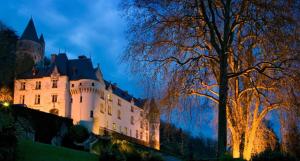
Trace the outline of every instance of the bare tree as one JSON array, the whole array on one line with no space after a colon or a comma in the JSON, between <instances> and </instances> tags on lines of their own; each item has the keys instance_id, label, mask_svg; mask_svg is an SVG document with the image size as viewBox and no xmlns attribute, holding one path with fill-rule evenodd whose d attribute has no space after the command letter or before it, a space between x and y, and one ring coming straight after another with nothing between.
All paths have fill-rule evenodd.
<instances>
[{"instance_id":1,"label":"bare tree","mask_svg":"<svg viewBox=\"0 0 300 161\"><path fill-rule=\"evenodd\" d=\"M299 3L295 1L271 0L267 1L253 0L182 0L135 0L131 1L125 1L122 5L125 9L129 24L128 36L129 44L124 58L130 62L134 70L142 71L156 80L161 80L166 87L163 102L171 107L176 107L182 98L193 96L205 97L218 104L218 156L222 155L226 150L227 131L226 108L228 102L229 82L235 82L235 94L239 93L240 87L247 86L244 90L257 89L257 85L253 80L258 77L265 77L274 80L269 74L282 73L282 67L294 59L295 54L300 52L295 49L299 43L299 33L297 17ZM242 78L248 78L241 84L237 83ZM256 99L261 98L259 91ZM235 96L231 93L230 97Z\"/></svg>"}]
</instances>

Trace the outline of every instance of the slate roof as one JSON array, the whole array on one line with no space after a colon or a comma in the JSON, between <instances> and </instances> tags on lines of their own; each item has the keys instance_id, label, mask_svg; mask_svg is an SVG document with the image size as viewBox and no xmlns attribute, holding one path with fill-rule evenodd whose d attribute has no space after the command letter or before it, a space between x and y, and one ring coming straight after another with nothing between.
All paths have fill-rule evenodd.
<instances>
[{"instance_id":1,"label":"slate roof","mask_svg":"<svg viewBox=\"0 0 300 161\"><path fill-rule=\"evenodd\" d=\"M34 23L32 18L31 18L28 23L20 39L23 40L31 40L37 42L39 42L39 38L38 38Z\"/></svg>"},{"instance_id":2,"label":"slate roof","mask_svg":"<svg viewBox=\"0 0 300 161\"><path fill-rule=\"evenodd\" d=\"M142 108L144 105L146 101L146 99L139 99L134 97L127 92L121 89L115 85L110 82L109 82L105 80L104 80L106 87L106 89L108 89L110 85L112 87L112 91L113 93L121 98L122 98L128 101L129 102L131 102L132 98L134 100L134 104L139 107Z\"/></svg>"},{"instance_id":3,"label":"slate roof","mask_svg":"<svg viewBox=\"0 0 300 161\"><path fill-rule=\"evenodd\" d=\"M93 65L91 59L84 57L86 56L81 56L80 55L78 59L72 59L70 61L65 53L61 53L57 55L56 54L55 61L50 64L49 66L45 67L34 67L35 73L34 75L32 70L24 73L17 76L17 79L31 79L36 78L49 77L53 71L56 66L60 75L63 75L68 76L69 80L76 80L85 79L98 80L96 74L97 69L93 68ZM133 99L135 105L141 108L143 107L146 100L142 99L138 99L129 94L125 91L113 84L108 81L104 80L106 88L107 90L111 85L112 89L112 92L116 95L123 99L128 101L129 103Z\"/></svg>"}]
</instances>

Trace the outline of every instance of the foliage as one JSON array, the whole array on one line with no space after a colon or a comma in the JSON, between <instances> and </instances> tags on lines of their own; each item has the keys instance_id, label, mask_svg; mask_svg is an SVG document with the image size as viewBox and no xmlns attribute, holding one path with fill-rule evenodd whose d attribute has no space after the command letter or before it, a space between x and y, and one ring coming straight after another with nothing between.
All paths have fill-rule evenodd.
<instances>
[{"instance_id":1,"label":"foliage","mask_svg":"<svg viewBox=\"0 0 300 161\"><path fill-rule=\"evenodd\" d=\"M79 151L67 148L49 145L50 144L46 144L20 139L18 145L18 160L21 161L96 161L98 160L98 156L94 154L92 154L88 152Z\"/></svg>"},{"instance_id":2,"label":"foliage","mask_svg":"<svg viewBox=\"0 0 300 161\"><path fill-rule=\"evenodd\" d=\"M100 138L97 143L95 143L92 147L92 152L100 155L100 161L163 161L162 157L156 152L154 152L149 149L147 150L133 144L125 140L113 139L106 139L108 138L102 139Z\"/></svg>"},{"instance_id":3,"label":"foliage","mask_svg":"<svg viewBox=\"0 0 300 161\"><path fill-rule=\"evenodd\" d=\"M81 143L86 140L89 136L89 132L88 131L84 126L80 125L75 125L71 127L70 126L69 133L70 139L74 141L75 142Z\"/></svg>"},{"instance_id":4,"label":"foliage","mask_svg":"<svg viewBox=\"0 0 300 161\"><path fill-rule=\"evenodd\" d=\"M7 27L3 24L0 22L1 27L0 28L0 75L0 87L5 86L9 86L11 89L13 85L14 75L15 77L15 71L14 71L16 63L15 61L16 56L15 51L16 53L16 46L18 38L15 32L11 29Z\"/></svg>"},{"instance_id":5,"label":"foliage","mask_svg":"<svg viewBox=\"0 0 300 161\"><path fill-rule=\"evenodd\" d=\"M7 102L12 102L13 100L12 93L10 89L4 86L2 87L0 87L0 103Z\"/></svg>"},{"instance_id":6,"label":"foliage","mask_svg":"<svg viewBox=\"0 0 300 161\"><path fill-rule=\"evenodd\" d=\"M2 109L4 108L0 106L0 160L3 161L15 161L16 159L16 153L17 139L15 134L15 130L13 117L11 113L10 109Z\"/></svg>"},{"instance_id":7,"label":"foliage","mask_svg":"<svg viewBox=\"0 0 300 161\"><path fill-rule=\"evenodd\" d=\"M218 159L220 160L218 161L246 161L244 159L240 158L233 158L232 155L231 155L227 153L226 153Z\"/></svg>"},{"instance_id":8,"label":"foliage","mask_svg":"<svg viewBox=\"0 0 300 161\"><path fill-rule=\"evenodd\" d=\"M161 149L159 150L173 154L179 155L183 158L189 160L197 160L207 158L212 158L216 156L216 141L208 138L196 137L192 137L189 133L182 130L176 127L172 124L162 121L161 122L160 127Z\"/></svg>"},{"instance_id":9,"label":"foliage","mask_svg":"<svg viewBox=\"0 0 300 161\"><path fill-rule=\"evenodd\" d=\"M267 150L257 155L252 157L252 161L297 161L297 159L296 158L292 156L287 153L283 153L278 151Z\"/></svg>"}]
</instances>

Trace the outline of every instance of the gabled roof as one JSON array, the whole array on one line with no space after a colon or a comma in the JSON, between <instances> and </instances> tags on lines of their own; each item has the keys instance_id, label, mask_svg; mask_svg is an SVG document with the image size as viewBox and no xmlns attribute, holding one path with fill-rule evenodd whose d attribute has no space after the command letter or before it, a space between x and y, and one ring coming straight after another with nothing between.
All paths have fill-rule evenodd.
<instances>
[{"instance_id":1,"label":"gabled roof","mask_svg":"<svg viewBox=\"0 0 300 161\"><path fill-rule=\"evenodd\" d=\"M40 42L39 41L35 27L34 23L32 18L31 18L28 23L20 39L23 40L31 40L36 42Z\"/></svg>"}]
</instances>

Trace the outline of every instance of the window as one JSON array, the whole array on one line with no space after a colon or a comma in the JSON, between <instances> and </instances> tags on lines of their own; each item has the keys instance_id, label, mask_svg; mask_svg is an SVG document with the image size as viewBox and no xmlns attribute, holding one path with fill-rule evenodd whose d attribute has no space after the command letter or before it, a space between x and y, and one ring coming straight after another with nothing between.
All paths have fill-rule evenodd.
<instances>
[{"instance_id":1,"label":"window","mask_svg":"<svg viewBox=\"0 0 300 161\"><path fill-rule=\"evenodd\" d=\"M58 81L59 80L52 80L52 88L57 88L57 87L58 83L57 85Z\"/></svg>"},{"instance_id":2,"label":"window","mask_svg":"<svg viewBox=\"0 0 300 161\"><path fill-rule=\"evenodd\" d=\"M35 90L36 88L36 90L41 89L41 81L37 81L36 84Z\"/></svg>"},{"instance_id":3,"label":"window","mask_svg":"<svg viewBox=\"0 0 300 161\"><path fill-rule=\"evenodd\" d=\"M107 96L108 100L112 102L112 97L109 93Z\"/></svg>"},{"instance_id":4,"label":"window","mask_svg":"<svg viewBox=\"0 0 300 161\"><path fill-rule=\"evenodd\" d=\"M118 119L121 119L121 112L122 111L118 110Z\"/></svg>"},{"instance_id":5,"label":"window","mask_svg":"<svg viewBox=\"0 0 300 161\"><path fill-rule=\"evenodd\" d=\"M113 128L112 126L113 130L116 130L116 124L114 123L112 124Z\"/></svg>"},{"instance_id":6,"label":"window","mask_svg":"<svg viewBox=\"0 0 300 161\"><path fill-rule=\"evenodd\" d=\"M80 96L80 104L82 101L82 96Z\"/></svg>"},{"instance_id":7,"label":"window","mask_svg":"<svg viewBox=\"0 0 300 161\"><path fill-rule=\"evenodd\" d=\"M134 124L134 118L135 117L131 116L131 120L130 121L133 126Z\"/></svg>"},{"instance_id":8,"label":"window","mask_svg":"<svg viewBox=\"0 0 300 161\"><path fill-rule=\"evenodd\" d=\"M140 124L140 128L143 129L143 121L141 121Z\"/></svg>"},{"instance_id":9,"label":"window","mask_svg":"<svg viewBox=\"0 0 300 161\"><path fill-rule=\"evenodd\" d=\"M35 95L35 104L40 104L40 95Z\"/></svg>"},{"instance_id":10,"label":"window","mask_svg":"<svg viewBox=\"0 0 300 161\"><path fill-rule=\"evenodd\" d=\"M70 101L71 104L73 102L73 98L71 98Z\"/></svg>"},{"instance_id":11,"label":"window","mask_svg":"<svg viewBox=\"0 0 300 161\"><path fill-rule=\"evenodd\" d=\"M124 132L126 136L128 133L128 128L126 127L124 127Z\"/></svg>"},{"instance_id":12,"label":"window","mask_svg":"<svg viewBox=\"0 0 300 161\"><path fill-rule=\"evenodd\" d=\"M140 116L143 117L143 111L140 111Z\"/></svg>"},{"instance_id":13,"label":"window","mask_svg":"<svg viewBox=\"0 0 300 161\"><path fill-rule=\"evenodd\" d=\"M136 137L138 140L138 130L136 130Z\"/></svg>"},{"instance_id":14,"label":"window","mask_svg":"<svg viewBox=\"0 0 300 161\"><path fill-rule=\"evenodd\" d=\"M93 81L92 86L94 86L94 82Z\"/></svg>"},{"instance_id":15,"label":"window","mask_svg":"<svg viewBox=\"0 0 300 161\"><path fill-rule=\"evenodd\" d=\"M148 131L148 122L146 122L145 125L146 131Z\"/></svg>"},{"instance_id":16,"label":"window","mask_svg":"<svg viewBox=\"0 0 300 161\"><path fill-rule=\"evenodd\" d=\"M74 84L70 85L73 87L74 87Z\"/></svg>"},{"instance_id":17,"label":"window","mask_svg":"<svg viewBox=\"0 0 300 161\"><path fill-rule=\"evenodd\" d=\"M142 141L143 137L143 132L141 130L140 134L140 138Z\"/></svg>"},{"instance_id":18,"label":"window","mask_svg":"<svg viewBox=\"0 0 300 161\"><path fill-rule=\"evenodd\" d=\"M104 91L101 90L100 93L100 98L104 100Z\"/></svg>"},{"instance_id":19,"label":"window","mask_svg":"<svg viewBox=\"0 0 300 161\"><path fill-rule=\"evenodd\" d=\"M134 108L135 107L131 106L131 112L134 112Z\"/></svg>"},{"instance_id":20,"label":"window","mask_svg":"<svg viewBox=\"0 0 300 161\"><path fill-rule=\"evenodd\" d=\"M21 85L20 90L25 90L26 88L26 83L25 82L21 82Z\"/></svg>"},{"instance_id":21,"label":"window","mask_svg":"<svg viewBox=\"0 0 300 161\"><path fill-rule=\"evenodd\" d=\"M121 106L121 101L122 100L118 99L118 105Z\"/></svg>"},{"instance_id":22,"label":"window","mask_svg":"<svg viewBox=\"0 0 300 161\"><path fill-rule=\"evenodd\" d=\"M109 104L108 106L108 114L111 115L112 115L112 108Z\"/></svg>"},{"instance_id":23,"label":"window","mask_svg":"<svg viewBox=\"0 0 300 161\"><path fill-rule=\"evenodd\" d=\"M104 106L101 102L100 107L100 112L103 113L104 113Z\"/></svg>"},{"instance_id":24,"label":"window","mask_svg":"<svg viewBox=\"0 0 300 161\"><path fill-rule=\"evenodd\" d=\"M79 83L79 86L83 85L81 84L83 83Z\"/></svg>"},{"instance_id":25,"label":"window","mask_svg":"<svg viewBox=\"0 0 300 161\"><path fill-rule=\"evenodd\" d=\"M55 103L57 102L57 97L59 96L55 95L52 95L52 102Z\"/></svg>"},{"instance_id":26,"label":"window","mask_svg":"<svg viewBox=\"0 0 300 161\"><path fill-rule=\"evenodd\" d=\"M25 104L25 95L21 95L20 98L20 104Z\"/></svg>"},{"instance_id":27,"label":"window","mask_svg":"<svg viewBox=\"0 0 300 161\"><path fill-rule=\"evenodd\" d=\"M93 118L93 110L91 110L90 113L90 118Z\"/></svg>"}]
</instances>

